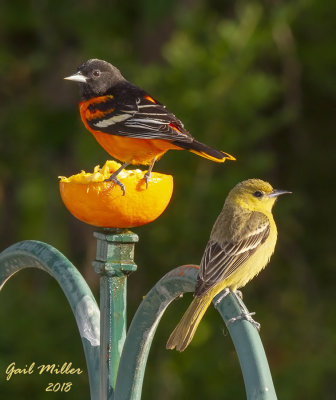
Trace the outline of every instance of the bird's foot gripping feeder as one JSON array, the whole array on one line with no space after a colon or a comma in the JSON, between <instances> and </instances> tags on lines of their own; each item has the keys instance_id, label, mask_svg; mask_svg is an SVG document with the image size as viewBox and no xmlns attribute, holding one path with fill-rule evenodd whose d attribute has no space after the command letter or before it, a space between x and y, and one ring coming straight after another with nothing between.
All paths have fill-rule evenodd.
<instances>
[{"instance_id":1,"label":"bird's foot gripping feeder","mask_svg":"<svg viewBox=\"0 0 336 400\"><path fill-rule=\"evenodd\" d=\"M44 270L56 279L68 299L75 317L82 341L86 359L90 386L91 400L130 400L140 399L147 358L156 329L165 310L174 299L184 293L194 291L198 268L193 265L180 266L166 274L148 293L141 303L126 334L127 276L137 269L134 260L134 246L139 237L132 232L119 229L106 229L93 235L97 238L96 258L93 263L95 270L100 275L100 310L86 282L71 262L56 249L45 243L34 241L25 241L17 243L3 251L0 256L0 289L6 281L21 269L32 267ZM240 319L233 323L228 322L241 314L241 308L234 295L230 293L219 301L221 294L216 297L213 302L226 324L237 352L245 384L247 399L274 400L276 396L268 364L258 332L247 320Z\"/></svg>"}]
</instances>

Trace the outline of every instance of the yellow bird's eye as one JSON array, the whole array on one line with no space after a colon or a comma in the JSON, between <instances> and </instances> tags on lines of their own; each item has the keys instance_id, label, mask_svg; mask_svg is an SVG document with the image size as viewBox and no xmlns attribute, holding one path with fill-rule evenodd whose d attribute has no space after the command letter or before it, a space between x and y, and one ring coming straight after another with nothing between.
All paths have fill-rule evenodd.
<instances>
[{"instance_id":1,"label":"yellow bird's eye","mask_svg":"<svg viewBox=\"0 0 336 400\"><path fill-rule=\"evenodd\" d=\"M255 197L260 198L264 195L263 194L261 191L255 191L253 194Z\"/></svg>"}]
</instances>

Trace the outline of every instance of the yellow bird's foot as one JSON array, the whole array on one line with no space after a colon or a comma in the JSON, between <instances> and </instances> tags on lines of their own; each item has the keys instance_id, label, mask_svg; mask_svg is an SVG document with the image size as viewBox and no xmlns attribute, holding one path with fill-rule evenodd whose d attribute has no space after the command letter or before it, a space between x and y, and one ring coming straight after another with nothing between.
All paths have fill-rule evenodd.
<instances>
[{"instance_id":1,"label":"yellow bird's foot","mask_svg":"<svg viewBox=\"0 0 336 400\"><path fill-rule=\"evenodd\" d=\"M234 317L229 320L228 323L232 323L239 320L244 319L249 322L259 331L261 326L260 323L256 322L252 317L252 315L255 315L255 312L248 312L244 310L242 310L242 312L240 316Z\"/></svg>"},{"instance_id":2,"label":"yellow bird's foot","mask_svg":"<svg viewBox=\"0 0 336 400\"><path fill-rule=\"evenodd\" d=\"M217 307L217 306L226 296L230 294L230 290L229 288L225 288L221 293L218 299L215 301L214 306Z\"/></svg>"},{"instance_id":3,"label":"yellow bird's foot","mask_svg":"<svg viewBox=\"0 0 336 400\"><path fill-rule=\"evenodd\" d=\"M237 297L238 296L242 301L243 299L243 295L242 291L238 290L235 290L234 293L236 296Z\"/></svg>"}]
</instances>

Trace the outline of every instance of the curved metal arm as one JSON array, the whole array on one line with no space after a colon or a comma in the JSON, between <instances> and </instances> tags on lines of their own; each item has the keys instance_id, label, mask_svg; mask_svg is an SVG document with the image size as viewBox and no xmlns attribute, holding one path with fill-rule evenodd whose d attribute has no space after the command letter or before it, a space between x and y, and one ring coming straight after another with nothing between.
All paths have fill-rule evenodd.
<instances>
[{"instance_id":1,"label":"curved metal arm","mask_svg":"<svg viewBox=\"0 0 336 400\"><path fill-rule=\"evenodd\" d=\"M141 392L146 364L150 348L156 329L165 310L174 299L185 292L193 292L195 285L198 267L191 265L179 267L169 272L154 286L146 296L139 307L133 319L127 335L120 361L115 390L115 400L140 400ZM268 364L258 332L248 321L239 320L231 324L227 322L233 317L240 315L241 311L233 296L228 294L216 307L227 325L238 355L244 379L247 396L248 400L275 400L276 396Z\"/></svg>"},{"instance_id":2,"label":"curved metal arm","mask_svg":"<svg viewBox=\"0 0 336 400\"><path fill-rule=\"evenodd\" d=\"M44 243L36 241L24 241L15 244L8 248L0 254L0 290L9 278L22 269L32 267L40 269L48 273L56 279L66 296L69 302L76 319L77 325L81 336L87 363L91 395L91 399L99 399L99 352L100 330L100 313L95 299L90 289L82 276L69 260L53 247Z\"/></svg>"},{"instance_id":3,"label":"curved metal arm","mask_svg":"<svg viewBox=\"0 0 336 400\"><path fill-rule=\"evenodd\" d=\"M242 371L245 385L246 394L248 400L275 400L277 398L265 352L258 331L249 321L242 319L229 323L230 319L241 315L241 310L234 296L230 294L226 296L216 304L216 300L220 298L220 294L214 298L213 302L221 315L226 325L231 337L237 353Z\"/></svg>"}]
</instances>

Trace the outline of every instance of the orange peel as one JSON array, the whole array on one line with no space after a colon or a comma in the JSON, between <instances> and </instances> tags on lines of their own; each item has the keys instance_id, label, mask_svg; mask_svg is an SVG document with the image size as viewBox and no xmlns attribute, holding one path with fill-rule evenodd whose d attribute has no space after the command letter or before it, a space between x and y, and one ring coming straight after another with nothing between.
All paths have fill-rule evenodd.
<instances>
[{"instance_id":1,"label":"orange peel","mask_svg":"<svg viewBox=\"0 0 336 400\"><path fill-rule=\"evenodd\" d=\"M144 171L138 169L134 170L129 169L121 171L118 175L118 179L125 187L125 193L124 197L120 186L111 181L104 181L119 168L120 164L114 161L107 161L103 167L96 166L92 173L84 172L68 177L61 176L59 184L62 201L73 216L82 221L91 225L108 228L130 228L144 225L153 221L160 216L169 204L173 191L173 176L152 172L147 187L144 178Z\"/></svg>"}]
</instances>

